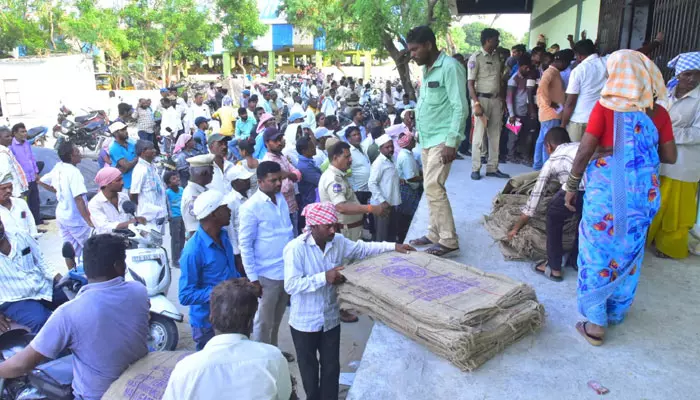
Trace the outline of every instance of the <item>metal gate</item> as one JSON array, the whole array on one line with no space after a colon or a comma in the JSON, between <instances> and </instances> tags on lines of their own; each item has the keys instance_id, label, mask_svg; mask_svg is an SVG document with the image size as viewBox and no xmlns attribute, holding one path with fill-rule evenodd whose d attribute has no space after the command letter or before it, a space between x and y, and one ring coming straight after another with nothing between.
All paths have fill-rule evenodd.
<instances>
[{"instance_id":1,"label":"metal gate","mask_svg":"<svg viewBox=\"0 0 700 400\"><path fill-rule=\"evenodd\" d=\"M652 32L665 32L665 39L663 44L654 54L654 60L661 68L666 78L670 78L672 71L665 67L671 59L680 53L700 50L700 0L655 0L653 4L653 13Z\"/></svg>"},{"instance_id":2,"label":"metal gate","mask_svg":"<svg viewBox=\"0 0 700 400\"><path fill-rule=\"evenodd\" d=\"M621 36L625 6L626 0L601 0L598 29L598 36L599 48L603 54L620 48Z\"/></svg>"}]
</instances>

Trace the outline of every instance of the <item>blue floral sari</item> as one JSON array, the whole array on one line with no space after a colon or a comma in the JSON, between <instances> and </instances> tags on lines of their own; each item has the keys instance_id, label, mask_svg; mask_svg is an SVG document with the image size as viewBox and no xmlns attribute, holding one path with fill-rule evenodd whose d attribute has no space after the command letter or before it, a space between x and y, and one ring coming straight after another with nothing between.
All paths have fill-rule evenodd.
<instances>
[{"instance_id":1,"label":"blue floral sari","mask_svg":"<svg viewBox=\"0 0 700 400\"><path fill-rule=\"evenodd\" d=\"M593 159L585 171L587 180L582 219L579 229L580 240L578 261L579 269L577 294L579 311L592 323L603 326L622 322L634 299L644 254L647 231L660 206L660 197L658 171L659 166L658 145L658 131L649 117L644 112L615 112L614 127L614 146L612 155Z\"/></svg>"}]
</instances>

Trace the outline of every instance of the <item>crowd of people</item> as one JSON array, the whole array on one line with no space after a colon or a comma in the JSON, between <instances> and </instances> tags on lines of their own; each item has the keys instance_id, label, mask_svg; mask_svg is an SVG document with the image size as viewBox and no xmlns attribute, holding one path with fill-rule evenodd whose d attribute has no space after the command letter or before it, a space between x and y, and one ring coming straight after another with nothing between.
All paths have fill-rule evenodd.
<instances>
[{"instance_id":1,"label":"crowd of people","mask_svg":"<svg viewBox=\"0 0 700 400\"><path fill-rule=\"evenodd\" d=\"M208 398L227 393L252 393L267 398L288 398L292 390L287 363L296 360L292 352L277 349L283 313L290 303L289 324L304 389L309 399L332 399L338 397L340 322L357 322L357 315L339 309L335 287L344 280L341 272L345 263L387 251L409 252L422 245L430 255L445 256L459 252L459 242L445 184L454 161L472 155L472 179L479 180L484 162L487 177L508 178L499 168L505 152L511 161L525 160L541 173L521 217L507 236L512 240L535 213L548 180L563 184L547 208L547 259L532 268L555 282L563 280L563 264L578 269L578 309L588 319L575 327L591 344L601 345L607 325L621 322L633 300L646 245L654 245L658 256L681 258L688 256L688 235L695 222L700 163L700 53L682 53L669 64L676 74L667 87L657 66L644 54L660 44L661 37L640 51L621 50L604 57L597 54L595 43L587 38L551 55L542 43L528 52L521 44L508 53L499 47L499 32L489 28L480 33L483 48L466 59L439 51L433 30L422 25L405 36L411 58L424 69L417 102L388 81L380 99L392 113L368 120L360 105L371 100L371 88L360 79L307 76L288 106L274 85L255 84L235 99L213 83L206 93L197 93L189 106L175 91L163 88L161 103L152 111L149 100L141 99L136 108L122 102L108 129L113 138L100 153L101 168L94 179L100 191L88 201L85 179L77 167L81 151L68 141L58 145L59 163L41 178L22 124L0 132L0 333L17 321L39 335L26 350L0 365L0 378L16 377L67 348L77 355L73 388L81 398L98 398L128 365L146 354L147 298L137 282L124 283L125 247L111 232L134 223L150 223L170 228L172 266L181 269L177 299L189 309L189 321L197 353L181 361L173 372L165 398ZM70 243L84 263L89 283L71 303L53 286L61 277L47 265L35 239L40 223L37 184L57 194L56 222L62 241ZM426 234L403 244L424 191L430 217ZM571 254L564 254L561 236L565 222L580 218L580 234ZM154 161L158 153L171 155L173 169L161 174ZM137 204L135 216L123 211L127 200ZM138 141L129 136L128 125L137 127ZM97 357L108 350L114 357ZM100 380L87 371L100 371Z\"/></svg>"}]
</instances>

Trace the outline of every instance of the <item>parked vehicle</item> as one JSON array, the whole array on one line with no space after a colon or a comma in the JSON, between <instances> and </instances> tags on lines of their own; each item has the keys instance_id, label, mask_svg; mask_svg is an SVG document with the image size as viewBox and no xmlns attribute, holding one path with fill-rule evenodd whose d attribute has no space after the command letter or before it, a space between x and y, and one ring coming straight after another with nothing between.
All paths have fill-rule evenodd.
<instances>
[{"instance_id":1,"label":"parked vehicle","mask_svg":"<svg viewBox=\"0 0 700 400\"><path fill-rule=\"evenodd\" d=\"M163 218L154 224L132 224L126 229L115 230L114 233L123 237L128 241L129 246L126 252L126 281L137 281L145 286L149 295L150 305L149 345L150 351L171 351L176 349L179 339L179 335L176 322L182 322L185 318L170 301L166 296L171 280L169 259L166 251L162 246L163 237L160 230L165 222ZM87 282L82 265L76 264L74 251L70 243L64 243L63 254L70 272L57 286L68 289L68 297L72 299ZM136 210L135 203L128 201L122 205L124 212L133 216Z\"/></svg>"},{"instance_id":2,"label":"parked vehicle","mask_svg":"<svg viewBox=\"0 0 700 400\"><path fill-rule=\"evenodd\" d=\"M53 129L53 135L57 140L55 146L56 150L62 141L69 141L77 146L87 148L93 152L109 134L107 128L107 117L105 112L101 110L92 111L87 114L75 117L71 121L72 111L64 106L59 109L58 119L58 123Z\"/></svg>"}]
</instances>

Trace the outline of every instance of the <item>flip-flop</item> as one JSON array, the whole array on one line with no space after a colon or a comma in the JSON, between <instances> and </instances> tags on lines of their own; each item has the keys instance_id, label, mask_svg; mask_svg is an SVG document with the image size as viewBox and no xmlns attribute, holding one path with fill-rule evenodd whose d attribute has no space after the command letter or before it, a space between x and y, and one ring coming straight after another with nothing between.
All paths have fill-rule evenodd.
<instances>
[{"instance_id":1,"label":"flip-flop","mask_svg":"<svg viewBox=\"0 0 700 400\"><path fill-rule=\"evenodd\" d=\"M546 260L538 260L540 261L536 261L532 266L533 273L534 272L538 274L544 274L544 271L538 270L540 269L536 268L544 263L546 263Z\"/></svg>"},{"instance_id":2,"label":"flip-flop","mask_svg":"<svg viewBox=\"0 0 700 400\"><path fill-rule=\"evenodd\" d=\"M423 236L417 239L410 240L409 243L412 246L425 246L434 244L433 242L429 240L426 236Z\"/></svg>"},{"instance_id":3,"label":"flip-flop","mask_svg":"<svg viewBox=\"0 0 700 400\"><path fill-rule=\"evenodd\" d=\"M433 255L440 257L443 257L450 254L456 254L455 252L459 252L459 248L450 248L443 246L439 244L435 244L435 245L425 250L425 253Z\"/></svg>"},{"instance_id":4,"label":"flip-flop","mask_svg":"<svg viewBox=\"0 0 700 400\"><path fill-rule=\"evenodd\" d=\"M579 321L576 325L577 330L591 345L596 346L601 346L603 343L603 338L596 336L590 335L586 330L586 328L588 321Z\"/></svg>"},{"instance_id":5,"label":"flip-flop","mask_svg":"<svg viewBox=\"0 0 700 400\"><path fill-rule=\"evenodd\" d=\"M558 276L553 276L551 267L547 264L545 268L544 275L547 278L553 281L557 282L561 282L563 281L563 277L562 275Z\"/></svg>"}]
</instances>

